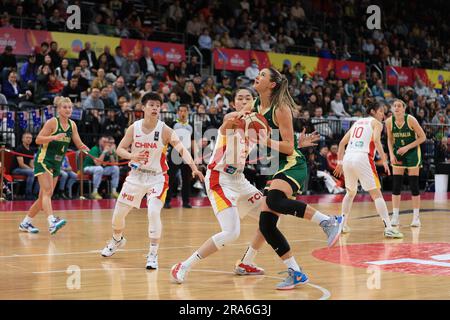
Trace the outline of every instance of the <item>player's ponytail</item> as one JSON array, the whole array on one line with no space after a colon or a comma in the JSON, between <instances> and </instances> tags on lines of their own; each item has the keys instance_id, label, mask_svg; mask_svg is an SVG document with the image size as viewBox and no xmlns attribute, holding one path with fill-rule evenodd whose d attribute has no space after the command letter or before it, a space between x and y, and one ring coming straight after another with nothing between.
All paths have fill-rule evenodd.
<instances>
[{"instance_id":1,"label":"player's ponytail","mask_svg":"<svg viewBox=\"0 0 450 320\"><path fill-rule=\"evenodd\" d=\"M289 92L289 86L287 78L283 75L277 70L274 67L269 68L271 76L270 81L276 84L271 93L271 106L276 110L279 106L284 105L288 106L293 111L297 105L296 104Z\"/></svg>"}]
</instances>

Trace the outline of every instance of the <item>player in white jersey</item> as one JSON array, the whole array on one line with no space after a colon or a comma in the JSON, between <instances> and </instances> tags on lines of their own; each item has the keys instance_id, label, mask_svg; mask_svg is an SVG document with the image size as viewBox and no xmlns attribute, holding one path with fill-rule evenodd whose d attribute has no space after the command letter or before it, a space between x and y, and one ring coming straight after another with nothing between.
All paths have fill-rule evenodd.
<instances>
[{"instance_id":1,"label":"player in white jersey","mask_svg":"<svg viewBox=\"0 0 450 320\"><path fill-rule=\"evenodd\" d=\"M249 215L258 220L263 197L262 193L246 179L243 173L247 157L252 148L251 144L245 136L242 130L232 130L234 126L238 125L240 115L236 113L230 113L225 117L222 125L219 130L214 151L209 164L205 179L205 183L209 199L213 208L214 213L219 221L222 231L212 236L196 251L188 259L173 266L171 272L172 279L178 283L184 282L185 275L194 264L220 250L224 245L229 244L237 239L240 233L240 220ZM234 103L238 112L248 105L253 105L253 95L248 89L238 89L235 94ZM235 272L241 274L263 274L264 270L254 265L240 262L236 267ZM257 231L251 246L256 249L254 254L265 242L264 238L257 227Z\"/></svg>"},{"instance_id":2,"label":"player in white jersey","mask_svg":"<svg viewBox=\"0 0 450 320\"><path fill-rule=\"evenodd\" d=\"M385 171L390 176L390 172L386 156L381 143L381 135L383 128L382 122L384 118L384 105L379 102L375 102L370 104L367 110L368 117L357 120L343 138L339 144L338 157L338 164L334 172L339 177L343 172L345 179L345 184L347 191L342 203L342 214L344 217L344 224L343 233L348 233L350 229L347 224L349 214L355 197L357 192L358 180L361 184L363 189L369 193L373 200L377 211L385 225L384 236L387 238L403 238L402 234L391 226L387 207L380 189L381 188L374 161L375 149L381 157Z\"/></svg>"},{"instance_id":3,"label":"player in white jersey","mask_svg":"<svg viewBox=\"0 0 450 320\"><path fill-rule=\"evenodd\" d=\"M138 120L128 128L116 151L121 158L130 160L131 171L124 184L114 210L112 221L113 237L102 251L102 256L107 257L111 256L121 247L125 246L126 240L123 236L123 231L125 227L125 219L132 208L139 208L143 197L147 194L147 199L149 226L148 231L150 242L150 247L146 265L146 269L158 269L157 253L162 230L160 215L168 189L168 177L167 172L168 168L166 160L167 145L171 144L179 153L185 162L189 164L192 169L192 174L199 177L201 181L205 180L202 173L198 170L188 150L184 147L176 133L163 122L159 120L160 109L162 102L161 97L155 93L147 93L142 98L144 119ZM131 144L131 152L127 151Z\"/></svg>"}]
</instances>

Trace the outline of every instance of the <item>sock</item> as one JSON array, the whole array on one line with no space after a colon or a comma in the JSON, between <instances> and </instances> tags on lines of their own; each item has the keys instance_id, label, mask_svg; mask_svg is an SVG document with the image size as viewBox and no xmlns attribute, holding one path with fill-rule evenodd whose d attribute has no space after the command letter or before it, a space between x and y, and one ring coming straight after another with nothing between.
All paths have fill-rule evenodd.
<instances>
[{"instance_id":1,"label":"sock","mask_svg":"<svg viewBox=\"0 0 450 320\"><path fill-rule=\"evenodd\" d=\"M413 212L414 217L418 217L419 215L420 209L419 208L415 208L414 207Z\"/></svg>"},{"instance_id":2,"label":"sock","mask_svg":"<svg viewBox=\"0 0 450 320\"><path fill-rule=\"evenodd\" d=\"M157 255L158 247L159 249L159 244L150 244L150 255L152 255L156 256Z\"/></svg>"},{"instance_id":3,"label":"sock","mask_svg":"<svg viewBox=\"0 0 450 320\"><path fill-rule=\"evenodd\" d=\"M55 219L54 215L49 215L47 219L50 226L51 225L53 224L53 220Z\"/></svg>"},{"instance_id":4,"label":"sock","mask_svg":"<svg viewBox=\"0 0 450 320\"><path fill-rule=\"evenodd\" d=\"M296 271L300 271L300 268L297 263L294 257L290 257L289 259L283 260L283 262L287 267L292 269Z\"/></svg>"},{"instance_id":5,"label":"sock","mask_svg":"<svg viewBox=\"0 0 450 320\"><path fill-rule=\"evenodd\" d=\"M315 212L311 220L311 221L316 223L319 224L324 221L330 220L329 219L330 217L321 213L322 212L316 211Z\"/></svg>"},{"instance_id":6,"label":"sock","mask_svg":"<svg viewBox=\"0 0 450 320\"><path fill-rule=\"evenodd\" d=\"M397 215L398 217L399 213L399 208L393 208L393 215Z\"/></svg>"},{"instance_id":7,"label":"sock","mask_svg":"<svg viewBox=\"0 0 450 320\"><path fill-rule=\"evenodd\" d=\"M385 227L390 228L392 228L389 217L388 210L388 209L385 202L383 198L378 198L374 200L374 201L376 208L378 214L379 214L383 221L385 225Z\"/></svg>"},{"instance_id":8,"label":"sock","mask_svg":"<svg viewBox=\"0 0 450 320\"><path fill-rule=\"evenodd\" d=\"M33 218L32 218L27 215L26 215L22 222L22 224L25 224L32 223Z\"/></svg>"},{"instance_id":9,"label":"sock","mask_svg":"<svg viewBox=\"0 0 450 320\"><path fill-rule=\"evenodd\" d=\"M248 265L252 264L255 257L257 253L257 250L254 249L250 246L249 246L246 251L243 258L242 258L241 262Z\"/></svg>"},{"instance_id":10,"label":"sock","mask_svg":"<svg viewBox=\"0 0 450 320\"><path fill-rule=\"evenodd\" d=\"M123 235L122 231L121 233L117 234L113 233L113 234L112 238L116 241L118 242L122 239Z\"/></svg>"},{"instance_id":11,"label":"sock","mask_svg":"<svg viewBox=\"0 0 450 320\"><path fill-rule=\"evenodd\" d=\"M98 189L97 188L93 188L93 193L98 193Z\"/></svg>"},{"instance_id":12,"label":"sock","mask_svg":"<svg viewBox=\"0 0 450 320\"><path fill-rule=\"evenodd\" d=\"M186 267L186 268L190 268L201 260L202 258L198 252L196 250L188 259L183 262L182 261L182 265Z\"/></svg>"}]
</instances>

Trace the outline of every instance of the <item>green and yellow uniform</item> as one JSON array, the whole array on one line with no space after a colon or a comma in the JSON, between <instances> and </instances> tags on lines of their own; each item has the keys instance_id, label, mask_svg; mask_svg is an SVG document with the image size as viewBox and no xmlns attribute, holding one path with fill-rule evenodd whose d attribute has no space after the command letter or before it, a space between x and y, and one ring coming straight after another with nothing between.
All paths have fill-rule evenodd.
<instances>
[{"instance_id":1,"label":"green and yellow uniform","mask_svg":"<svg viewBox=\"0 0 450 320\"><path fill-rule=\"evenodd\" d=\"M407 152L401 156L397 154L398 149L412 143L417 139L416 134L414 130L408 126L408 116L409 115L405 114L404 119L404 123L402 127L398 127L395 121L395 115L392 116L392 133L394 142L393 143L394 154L397 159L402 164L394 165L392 166L399 167L407 167L405 168L421 167L422 163L421 150L419 146L411 149Z\"/></svg>"},{"instance_id":2,"label":"green and yellow uniform","mask_svg":"<svg viewBox=\"0 0 450 320\"><path fill-rule=\"evenodd\" d=\"M60 122L59 117L56 117L57 122L57 126L54 132L52 132L51 136L57 135L61 133L65 133L67 135L59 141L52 141L46 144L41 145L35 157L34 162L34 175L38 176L46 172L50 173L54 177L59 176L61 170L61 166L64 159L69 145L72 139L72 133L73 135L72 126L76 125L69 118L69 125L67 129L68 130L64 130Z\"/></svg>"},{"instance_id":3,"label":"green and yellow uniform","mask_svg":"<svg viewBox=\"0 0 450 320\"><path fill-rule=\"evenodd\" d=\"M278 168L276 172L272 177L272 179L278 175L282 174L294 183L298 187L298 191L301 191L308 174L308 170L306 158L301 152L298 147L298 140L296 135L294 133L294 150L292 155L287 155L280 152L278 153L279 157L272 160L273 161L278 161ZM257 112L263 115L268 122L269 125L272 130L279 129L278 125L275 121L275 109L273 106L269 109L267 109L263 114L261 111L260 100L261 99L257 98L254 103L253 111ZM281 135L279 135L279 139L281 142Z\"/></svg>"}]
</instances>

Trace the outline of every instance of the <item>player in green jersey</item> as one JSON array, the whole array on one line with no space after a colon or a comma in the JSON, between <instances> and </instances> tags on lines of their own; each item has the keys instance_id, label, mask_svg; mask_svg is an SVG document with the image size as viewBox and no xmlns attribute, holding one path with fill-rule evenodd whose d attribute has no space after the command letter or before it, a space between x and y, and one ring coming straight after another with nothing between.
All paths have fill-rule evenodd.
<instances>
[{"instance_id":1,"label":"player in green jersey","mask_svg":"<svg viewBox=\"0 0 450 320\"><path fill-rule=\"evenodd\" d=\"M342 228L342 218L338 217L325 215L303 202L291 199L301 188L308 174L306 160L298 148L314 145L314 141L302 134L300 138L301 144L297 143L297 138L294 133L292 111L295 107L295 103L289 93L288 80L277 70L273 68L264 68L255 79L254 87L260 96L255 102L253 110L263 115L267 120L272 130L272 138L260 136L259 141L271 149L272 166L278 161L276 169L272 177L270 184L266 190L259 221L260 231L266 240L284 262L288 269L288 277L276 287L280 290L292 289L296 286L307 282L308 278L301 270L292 254L289 244L278 228L277 224L280 214L288 214L298 217L307 219L320 224L327 236L329 246L334 245L338 239ZM274 134L274 130L279 130L278 139Z\"/></svg>"},{"instance_id":2,"label":"player in green jersey","mask_svg":"<svg viewBox=\"0 0 450 320\"><path fill-rule=\"evenodd\" d=\"M392 226L399 226L399 210L401 198L401 192L403 176L406 168L409 176L409 185L411 190L413 207L413 219L411 225L413 227L420 227L421 223L419 218L420 202L419 179L419 172L422 165L422 159L420 146L426 139L426 135L417 120L411 115L405 114L406 104L400 100L395 100L392 106L393 115L386 120L386 124L388 137L388 143L390 158L393 168L393 189L392 193L393 215L391 222Z\"/></svg>"},{"instance_id":3,"label":"player in green jersey","mask_svg":"<svg viewBox=\"0 0 450 320\"><path fill-rule=\"evenodd\" d=\"M19 230L25 232L36 233L40 231L32 225L32 220L41 209L48 215L49 231L52 235L66 224L65 220L54 216L52 208L51 199L54 189L57 183L62 164L70 142L73 141L76 147L81 150L88 150L81 140L75 123L70 119L72 112L72 101L68 98L60 97L56 97L54 103L58 116L51 119L46 122L36 138L36 142L40 147L34 159L34 172L38 179L40 187L39 197L30 208L28 213L20 225Z\"/></svg>"}]
</instances>

